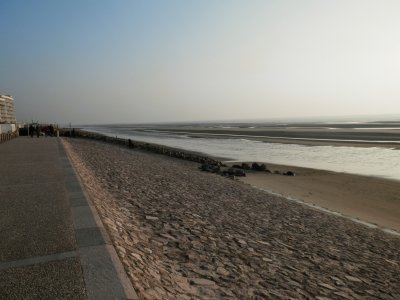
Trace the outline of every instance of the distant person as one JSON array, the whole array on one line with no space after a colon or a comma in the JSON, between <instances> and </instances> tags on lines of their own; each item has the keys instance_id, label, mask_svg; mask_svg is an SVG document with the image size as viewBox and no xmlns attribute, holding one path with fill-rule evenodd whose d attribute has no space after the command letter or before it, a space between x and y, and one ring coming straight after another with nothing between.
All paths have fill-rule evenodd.
<instances>
[{"instance_id":1,"label":"distant person","mask_svg":"<svg viewBox=\"0 0 400 300\"><path fill-rule=\"evenodd\" d=\"M36 129L37 138L41 137L40 136L40 126L41 125L37 124Z\"/></svg>"},{"instance_id":2,"label":"distant person","mask_svg":"<svg viewBox=\"0 0 400 300\"><path fill-rule=\"evenodd\" d=\"M35 129L34 128L32 124L30 124L29 129L29 134L31 137L32 138L33 138Z\"/></svg>"},{"instance_id":3,"label":"distant person","mask_svg":"<svg viewBox=\"0 0 400 300\"><path fill-rule=\"evenodd\" d=\"M54 128L52 124L50 124L49 129L49 134L52 138L54 135Z\"/></svg>"}]
</instances>

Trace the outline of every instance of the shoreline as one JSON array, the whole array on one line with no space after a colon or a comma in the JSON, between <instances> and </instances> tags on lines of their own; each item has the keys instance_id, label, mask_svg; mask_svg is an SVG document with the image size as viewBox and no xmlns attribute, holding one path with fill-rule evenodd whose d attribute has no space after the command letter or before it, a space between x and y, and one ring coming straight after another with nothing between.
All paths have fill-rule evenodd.
<instances>
[{"instance_id":1,"label":"shoreline","mask_svg":"<svg viewBox=\"0 0 400 300\"><path fill-rule=\"evenodd\" d=\"M343 297L349 299L374 298L399 299L398 276L400 238L396 236L358 224L347 219L323 212L252 187L246 184L198 170L198 163L157 154L87 139L62 139L63 143L95 206L140 299L148 299L283 298L302 299Z\"/></svg>"},{"instance_id":2,"label":"shoreline","mask_svg":"<svg viewBox=\"0 0 400 300\"><path fill-rule=\"evenodd\" d=\"M400 235L400 182L396 180L354 174L342 173L324 170L268 163L267 167L273 171L278 170L282 172L290 170L296 173L296 176L286 176L254 171L246 171L246 177L239 177L239 180L252 186L258 188L293 199L305 204L322 208L333 213L338 213L357 222L362 221L375 225L383 229L393 230Z\"/></svg>"},{"instance_id":3,"label":"shoreline","mask_svg":"<svg viewBox=\"0 0 400 300\"><path fill-rule=\"evenodd\" d=\"M258 188L262 189L309 204L317 206L334 213L338 213L355 221L364 221L368 223L375 224L379 227L400 232L400 200L399 181L375 176L369 176L347 173L340 173L326 170L270 163L266 163L268 167L274 170L286 171L290 170L296 172L297 176L291 177L247 170L247 177L239 177L241 181ZM135 149L161 154L171 157L171 156L186 160L200 162L209 161L214 164L220 161L228 165L232 165L232 160L213 156L203 153L131 140ZM93 139L103 141L108 143L128 146L128 140L119 138L108 137L103 134L77 130L78 136L87 139Z\"/></svg>"},{"instance_id":4,"label":"shoreline","mask_svg":"<svg viewBox=\"0 0 400 300\"><path fill-rule=\"evenodd\" d=\"M320 161L316 166L311 157L307 157L308 163L304 163L294 160L287 162L282 157L274 162L276 164L285 164L307 168L314 168L324 170L330 170L336 172L342 172L364 176L371 176L379 178L386 178L392 180L400 180L397 170L392 169L392 165L387 165L389 172L385 169L381 169L375 174L372 167L379 168L379 166L370 166L369 172L363 169L363 165L359 163L354 165L350 163L350 167L343 171L341 165L336 161L331 165L324 165L324 161ZM263 158L255 156L253 158L237 155L227 153L223 154L217 150L217 155L209 154L206 149L198 150L187 150L184 145L178 146L166 146L159 141L151 142L133 140L131 141L139 147L146 145L151 145L153 149L156 153L167 152L171 150L189 154L189 156L196 156L201 159L207 157L217 162L219 161L223 163L238 162L247 160L256 162L269 163L267 155ZM398 152L393 150L400 150L400 144L386 144L384 143L378 144L371 142L366 144L364 143L357 144L346 142L345 143L328 141L324 141L324 143L308 141L303 142L294 142L291 140L281 140L271 142L278 145L281 144L308 146L310 147L317 146L328 146L332 149L320 149L325 152L350 152L358 148L371 149L365 151L371 151L381 155L379 151L383 151L389 155L398 156ZM118 138L105 133L87 131L84 129L79 131L80 137L99 139L113 143L128 144L129 135L123 134L124 138ZM268 143L272 141L251 138L243 139L235 138L232 140L252 140L263 143ZM211 140L225 139L227 137L210 137ZM304 147L298 151L308 152L308 148ZM200 138L206 136L200 135L191 138ZM333 148L342 148L351 147L347 149L335 149ZM363 158L358 157L359 160Z\"/></svg>"},{"instance_id":5,"label":"shoreline","mask_svg":"<svg viewBox=\"0 0 400 300\"><path fill-rule=\"evenodd\" d=\"M361 147L382 147L387 148L400 149L400 129L390 130L379 129L366 131L361 129L336 129L332 130L324 129L305 129L281 128L256 128L252 129L246 128L235 128L215 129L200 127L169 127L161 127L135 128L139 131L146 131L167 132L173 134L186 134L194 138L198 137L215 138L245 138L251 140L273 143L295 144L309 146L338 146Z\"/></svg>"},{"instance_id":6,"label":"shoreline","mask_svg":"<svg viewBox=\"0 0 400 300\"><path fill-rule=\"evenodd\" d=\"M303 138L290 139L283 137L262 137L246 136L242 136L249 140L259 141L267 143L293 144L295 145L310 146L310 147L317 146L347 147L354 147L369 148L367 147L387 148L396 150L400 150L400 143L381 142L367 141L359 141L361 142L353 141L341 141L325 139L314 140ZM229 137L229 135L222 135L219 137L205 134L201 136L201 137L224 138ZM200 135L194 136L199 138Z\"/></svg>"}]
</instances>

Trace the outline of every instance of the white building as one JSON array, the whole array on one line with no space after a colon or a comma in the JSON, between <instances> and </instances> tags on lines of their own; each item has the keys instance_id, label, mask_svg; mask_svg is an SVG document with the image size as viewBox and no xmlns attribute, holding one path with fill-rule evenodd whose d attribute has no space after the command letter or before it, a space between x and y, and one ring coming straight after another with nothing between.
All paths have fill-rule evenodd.
<instances>
[{"instance_id":1,"label":"white building","mask_svg":"<svg viewBox=\"0 0 400 300\"><path fill-rule=\"evenodd\" d=\"M0 124L15 124L17 123L15 115L14 104L14 100L12 96L8 95L0 95Z\"/></svg>"}]
</instances>

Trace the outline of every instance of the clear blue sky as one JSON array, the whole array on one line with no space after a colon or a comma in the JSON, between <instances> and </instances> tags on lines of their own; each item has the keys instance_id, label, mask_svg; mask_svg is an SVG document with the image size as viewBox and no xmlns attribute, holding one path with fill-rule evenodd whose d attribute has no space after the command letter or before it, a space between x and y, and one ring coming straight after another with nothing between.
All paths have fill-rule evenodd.
<instances>
[{"instance_id":1,"label":"clear blue sky","mask_svg":"<svg viewBox=\"0 0 400 300\"><path fill-rule=\"evenodd\" d=\"M14 95L17 117L20 121L37 120L48 122L99 123L185 121L225 119L400 113L400 1L231 1L112 1L92 0L38 1L1 0L0 5L1 16L0 21L0 93Z\"/></svg>"}]
</instances>

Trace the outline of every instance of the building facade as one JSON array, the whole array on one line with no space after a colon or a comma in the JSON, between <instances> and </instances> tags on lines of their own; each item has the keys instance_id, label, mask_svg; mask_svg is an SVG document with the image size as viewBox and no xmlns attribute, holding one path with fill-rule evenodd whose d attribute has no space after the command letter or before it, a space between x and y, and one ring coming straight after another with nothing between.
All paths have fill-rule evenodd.
<instances>
[{"instance_id":1,"label":"building facade","mask_svg":"<svg viewBox=\"0 0 400 300\"><path fill-rule=\"evenodd\" d=\"M0 124L17 124L16 120L14 106L14 100L12 96L8 95L0 95Z\"/></svg>"}]
</instances>

